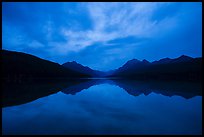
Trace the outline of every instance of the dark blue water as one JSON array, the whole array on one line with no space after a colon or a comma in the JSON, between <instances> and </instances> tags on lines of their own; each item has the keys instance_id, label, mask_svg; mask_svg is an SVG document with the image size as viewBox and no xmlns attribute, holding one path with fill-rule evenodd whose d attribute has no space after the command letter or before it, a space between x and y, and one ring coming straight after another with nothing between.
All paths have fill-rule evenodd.
<instances>
[{"instance_id":1,"label":"dark blue water","mask_svg":"<svg viewBox=\"0 0 204 137\"><path fill-rule=\"evenodd\" d=\"M148 89L143 93L135 88L135 92L140 94L135 95L131 94L116 84L112 84L108 83L95 84L81 90L82 91L72 94L68 94L68 89L62 92L60 91L55 93L21 105L4 107L2 110L2 130L4 135L9 134L174 134L202 134L202 96L196 95L188 98L178 95L173 95L169 96L163 95L163 91L153 89ZM152 91L147 94L145 93L150 90Z\"/></svg>"}]
</instances>

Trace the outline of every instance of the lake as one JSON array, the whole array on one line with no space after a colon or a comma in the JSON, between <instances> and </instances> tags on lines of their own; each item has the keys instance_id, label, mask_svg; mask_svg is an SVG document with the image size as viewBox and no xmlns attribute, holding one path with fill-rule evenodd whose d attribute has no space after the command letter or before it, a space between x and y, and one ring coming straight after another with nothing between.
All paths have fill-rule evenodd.
<instances>
[{"instance_id":1,"label":"lake","mask_svg":"<svg viewBox=\"0 0 204 137\"><path fill-rule=\"evenodd\" d=\"M150 81L115 80L101 79L92 79L90 80L71 81L61 82L33 83L4 85L3 90L2 126L3 135L14 135L41 134L45 135L50 134L86 134L117 134L130 135L128 134L145 135L151 134L158 135L175 135L179 134L192 135L202 135L202 87L201 83Z\"/></svg>"}]
</instances>

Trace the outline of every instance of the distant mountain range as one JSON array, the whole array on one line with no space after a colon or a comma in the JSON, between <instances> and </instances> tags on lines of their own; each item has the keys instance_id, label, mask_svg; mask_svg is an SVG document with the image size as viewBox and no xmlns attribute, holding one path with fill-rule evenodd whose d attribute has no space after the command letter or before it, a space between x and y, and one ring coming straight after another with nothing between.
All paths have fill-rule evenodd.
<instances>
[{"instance_id":1,"label":"distant mountain range","mask_svg":"<svg viewBox=\"0 0 204 137\"><path fill-rule=\"evenodd\" d=\"M2 73L4 78L9 81L12 80L28 78L56 78L60 77L69 78L77 78L100 77L108 77L108 78L112 77L130 79L162 79L195 80L201 80L202 66L202 58L192 58L188 56L183 55L179 57L174 59L166 58L158 60L159 61L150 62L145 59L141 61L134 59L127 61L124 65L117 69L106 72L98 71L99 70L94 70L86 66L84 66L74 61L65 63L61 65L53 62L38 58L38 57L31 55L19 52L8 51L6 50L1 50L2 58Z\"/></svg>"},{"instance_id":2,"label":"distant mountain range","mask_svg":"<svg viewBox=\"0 0 204 137\"><path fill-rule=\"evenodd\" d=\"M199 80L201 79L202 67L202 58L193 58L183 55L175 59L165 58L158 61L151 62L151 63L146 60L140 61L136 59L132 59L127 62L121 67L115 70L109 77L115 77L139 79L176 79L181 80L179 79L192 80Z\"/></svg>"},{"instance_id":3,"label":"distant mountain range","mask_svg":"<svg viewBox=\"0 0 204 137\"><path fill-rule=\"evenodd\" d=\"M86 66L84 66L74 61L70 62L67 62L61 65L64 66L64 67L78 72L89 75L93 77L101 77L105 75L105 73L101 71L95 70L92 69Z\"/></svg>"}]
</instances>

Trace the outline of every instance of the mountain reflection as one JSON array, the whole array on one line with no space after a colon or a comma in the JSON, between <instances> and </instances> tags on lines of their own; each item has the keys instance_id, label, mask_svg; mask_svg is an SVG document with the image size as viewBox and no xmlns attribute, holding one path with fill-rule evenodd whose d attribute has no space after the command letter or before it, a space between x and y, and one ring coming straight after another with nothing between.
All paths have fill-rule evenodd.
<instances>
[{"instance_id":1,"label":"mountain reflection","mask_svg":"<svg viewBox=\"0 0 204 137\"><path fill-rule=\"evenodd\" d=\"M202 94L202 84L197 82L172 81L137 81L133 80L111 79L73 79L75 80L58 81L58 80L50 82L42 82L14 84L2 84L3 94L3 99L2 101L3 107L10 106L18 105L33 101L33 100L56 93L60 91L66 94L70 94L74 95L79 92L80 92L85 89L87 89L95 85L104 84L108 84L117 86L123 89L129 94L134 96L138 96L141 94L148 95L153 92L159 94L170 97L175 95L180 96L181 96L187 99L191 98L195 96L201 96Z\"/></svg>"},{"instance_id":2,"label":"mountain reflection","mask_svg":"<svg viewBox=\"0 0 204 137\"><path fill-rule=\"evenodd\" d=\"M195 82L174 81L139 81L131 80L113 79L111 80L107 79L103 80L105 79L95 80L96 79L88 81L72 86L71 86L62 90L61 91L66 94L71 94L73 95L83 90L83 89L87 89L95 85L104 84L109 84L118 86L123 89L129 94L134 96L138 96L141 94L148 95L153 92L159 94L160 94L171 97L171 96L178 95L176 96L181 96L187 99L191 98L195 96L201 96L202 94L202 87L201 83Z\"/></svg>"}]
</instances>

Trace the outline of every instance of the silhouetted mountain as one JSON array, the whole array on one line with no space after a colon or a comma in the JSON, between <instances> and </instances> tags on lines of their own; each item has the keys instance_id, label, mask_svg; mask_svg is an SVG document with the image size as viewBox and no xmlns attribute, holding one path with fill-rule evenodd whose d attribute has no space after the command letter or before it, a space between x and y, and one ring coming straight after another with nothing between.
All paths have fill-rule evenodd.
<instances>
[{"instance_id":1,"label":"silhouetted mountain","mask_svg":"<svg viewBox=\"0 0 204 137\"><path fill-rule=\"evenodd\" d=\"M193 61L193 58L190 57L185 55L183 55L175 59L165 58L158 61L151 62L154 64L162 64L173 63L186 62Z\"/></svg>"},{"instance_id":2,"label":"silhouetted mountain","mask_svg":"<svg viewBox=\"0 0 204 137\"><path fill-rule=\"evenodd\" d=\"M130 60L127 62L121 67L115 70L115 73L129 71L134 71L145 67L149 65L150 63L147 61L146 60L140 61L136 59L131 59L133 60Z\"/></svg>"},{"instance_id":3,"label":"silhouetted mountain","mask_svg":"<svg viewBox=\"0 0 204 137\"><path fill-rule=\"evenodd\" d=\"M166 58L162 59L158 60L160 61L155 61L151 63L155 64L161 64L170 63L172 60L169 58Z\"/></svg>"},{"instance_id":4,"label":"silhouetted mountain","mask_svg":"<svg viewBox=\"0 0 204 137\"><path fill-rule=\"evenodd\" d=\"M188 62L193 61L193 58L185 55L183 55L175 59L172 59L172 63L179 62Z\"/></svg>"},{"instance_id":5,"label":"silhouetted mountain","mask_svg":"<svg viewBox=\"0 0 204 137\"><path fill-rule=\"evenodd\" d=\"M100 77L105 75L105 73L101 71L94 70L86 66L84 66L74 61L70 62L68 62L61 65L64 66L66 68L77 71L84 74L91 75L93 77Z\"/></svg>"},{"instance_id":6,"label":"silhouetted mountain","mask_svg":"<svg viewBox=\"0 0 204 137\"><path fill-rule=\"evenodd\" d=\"M148 64L151 63L145 59L141 62Z\"/></svg>"},{"instance_id":7,"label":"silhouetted mountain","mask_svg":"<svg viewBox=\"0 0 204 137\"><path fill-rule=\"evenodd\" d=\"M201 80L202 66L202 58L193 58L183 55L179 57L174 59L165 58L158 61L155 61L151 63L145 60L141 61L135 59L131 60L126 63L121 67L115 70L115 72L111 75L108 77L120 77L124 78L143 79L169 79L188 80Z\"/></svg>"},{"instance_id":8,"label":"silhouetted mountain","mask_svg":"<svg viewBox=\"0 0 204 137\"><path fill-rule=\"evenodd\" d=\"M85 74L69 69L67 69L60 65L56 63L42 59L39 58L35 56L19 52L8 51L6 50L1 50L1 54L2 58L1 62L2 64L2 74L3 78L7 81L11 81L20 80L31 78L54 78L59 77L74 78L85 77L89 77L89 75Z\"/></svg>"}]
</instances>

